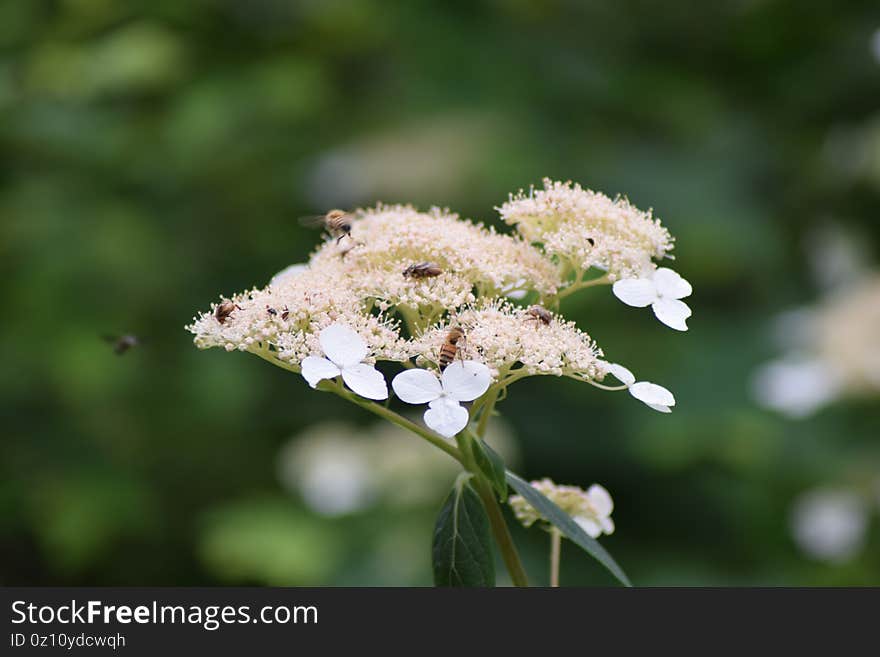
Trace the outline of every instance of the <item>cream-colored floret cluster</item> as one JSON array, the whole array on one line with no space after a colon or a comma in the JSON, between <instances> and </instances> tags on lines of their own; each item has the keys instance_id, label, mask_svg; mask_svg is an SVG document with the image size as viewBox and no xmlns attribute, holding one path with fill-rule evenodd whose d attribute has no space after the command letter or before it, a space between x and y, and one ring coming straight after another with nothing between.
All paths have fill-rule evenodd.
<instances>
[{"instance_id":1,"label":"cream-colored floret cluster","mask_svg":"<svg viewBox=\"0 0 880 657\"><path fill-rule=\"evenodd\" d=\"M322 353L317 338L319 331L336 322L341 322L353 328L366 342L370 350L370 359L400 361L405 359L408 352L405 341L401 339L396 323L382 316L365 312L361 299L350 287L340 282L341 271L331 264L316 268L309 267L295 275L287 276L280 283L238 294L230 299L237 306L221 324L213 314L218 304L212 304L210 311L199 315L188 328L195 336L195 344L201 348L222 347L227 350L256 351L272 348L278 358L295 366L307 356Z\"/></svg>"},{"instance_id":2,"label":"cream-colored floret cluster","mask_svg":"<svg viewBox=\"0 0 880 657\"><path fill-rule=\"evenodd\" d=\"M505 301L496 301L463 309L443 323L430 329L413 341L413 354L435 364L439 356L440 348L450 328L456 326L462 329L465 335L463 350L464 357L484 362L496 378L501 373L508 373L515 365L520 364L524 373L566 376L582 379L601 379L604 375L603 364L599 359L603 354L593 340L574 324L554 315L548 325L529 315L526 310Z\"/></svg>"},{"instance_id":3,"label":"cream-colored floret cluster","mask_svg":"<svg viewBox=\"0 0 880 657\"><path fill-rule=\"evenodd\" d=\"M600 510L596 509L587 492L576 486L555 484L549 477L530 482L533 487L553 502L563 511L573 518L584 517L593 518L601 515ZM519 521L527 528L543 518L541 514L519 494L509 497L509 503Z\"/></svg>"},{"instance_id":4,"label":"cream-colored floret cluster","mask_svg":"<svg viewBox=\"0 0 880 657\"><path fill-rule=\"evenodd\" d=\"M381 206L360 212L351 229L351 238L325 243L313 257L313 264L319 266L329 262L340 262L357 293L362 297L376 299L379 308L384 310L394 306L417 311L428 317L475 301L477 297L494 296L515 290L534 290L543 296L555 293L560 283L556 267L537 250L520 238L502 234L462 219L456 215L434 207L428 212L419 212L409 205ZM407 266L429 262L443 270L439 276L421 279L402 275Z\"/></svg>"},{"instance_id":5,"label":"cream-colored floret cluster","mask_svg":"<svg viewBox=\"0 0 880 657\"><path fill-rule=\"evenodd\" d=\"M650 212L641 211L624 198L612 199L601 193L585 189L577 184L557 182L545 179L543 190L531 190L526 195L522 190L497 209L505 222L516 227L519 233L529 242L541 245L545 253L558 259L560 263L582 272L594 267L607 272L610 280L644 277L655 268L652 260L664 257L673 247L673 237Z\"/></svg>"}]
</instances>

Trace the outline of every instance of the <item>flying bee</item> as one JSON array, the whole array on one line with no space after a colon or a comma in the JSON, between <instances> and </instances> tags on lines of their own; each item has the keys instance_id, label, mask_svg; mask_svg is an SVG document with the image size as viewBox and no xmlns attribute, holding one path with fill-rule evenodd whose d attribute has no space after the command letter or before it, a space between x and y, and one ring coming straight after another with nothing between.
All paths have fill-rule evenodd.
<instances>
[{"instance_id":1,"label":"flying bee","mask_svg":"<svg viewBox=\"0 0 880 657\"><path fill-rule=\"evenodd\" d=\"M431 262L426 262L428 261L410 265L404 269L402 273L404 277L419 278L430 278L438 276L443 273L441 268Z\"/></svg>"},{"instance_id":2,"label":"flying bee","mask_svg":"<svg viewBox=\"0 0 880 657\"><path fill-rule=\"evenodd\" d=\"M132 348L133 348L142 344L142 340L136 336L131 334L125 334L120 336L106 335L102 336L105 341L111 344L115 354L122 355Z\"/></svg>"},{"instance_id":3,"label":"flying bee","mask_svg":"<svg viewBox=\"0 0 880 657\"><path fill-rule=\"evenodd\" d=\"M461 355L461 349L459 342L466 339L465 335L462 329L458 327L452 327L448 332L440 349L438 363L441 373L455 359L456 355Z\"/></svg>"},{"instance_id":4,"label":"flying bee","mask_svg":"<svg viewBox=\"0 0 880 657\"><path fill-rule=\"evenodd\" d=\"M224 299L216 308L214 314L215 319L222 325L231 315L236 309L240 310L240 307L232 301L228 299Z\"/></svg>"},{"instance_id":5,"label":"flying bee","mask_svg":"<svg viewBox=\"0 0 880 657\"><path fill-rule=\"evenodd\" d=\"M338 243L345 237L350 236L352 225L352 215L340 209L332 209L324 215L301 217L300 224L311 227L323 227Z\"/></svg>"},{"instance_id":6,"label":"flying bee","mask_svg":"<svg viewBox=\"0 0 880 657\"><path fill-rule=\"evenodd\" d=\"M542 306L538 305L531 305L526 311L527 321L533 321L542 323L545 325L549 325L552 320L552 313Z\"/></svg>"}]
</instances>

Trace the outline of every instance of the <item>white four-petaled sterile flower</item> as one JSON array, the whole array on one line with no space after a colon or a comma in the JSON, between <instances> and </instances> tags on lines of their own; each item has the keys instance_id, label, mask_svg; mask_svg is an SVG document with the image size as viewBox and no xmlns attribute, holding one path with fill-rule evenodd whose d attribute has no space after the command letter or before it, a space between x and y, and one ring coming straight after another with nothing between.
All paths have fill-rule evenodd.
<instances>
[{"instance_id":1,"label":"white four-petaled sterile flower","mask_svg":"<svg viewBox=\"0 0 880 657\"><path fill-rule=\"evenodd\" d=\"M681 299L692 295L692 286L676 272L667 268L658 268L650 278L637 278L620 280L614 283L612 289L615 296L626 304L635 307L644 307L651 306L655 315L663 324L680 331L687 331L686 321L693 312Z\"/></svg>"},{"instance_id":2,"label":"white four-petaled sterile flower","mask_svg":"<svg viewBox=\"0 0 880 657\"><path fill-rule=\"evenodd\" d=\"M346 385L357 394L368 399L381 400L388 398L388 392L384 377L374 366L362 362L368 353L368 346L361 336L347 325L335 323L322 330L319 335L319 342L326 357L310 356L303 359L301 365L302 375L314 389L321 380L335 378L341 375Z\"/></svg>"},{"instance_id":3,"label":"white four-petaled sterile flower","mask_svg":"<svg viewBox=\"0 0 880 657\"><path fill-rule=\"evenodd\" d=\"M424 420L427 426L446 438L450 438L466 427L469 419L469 412L459 403L475 400L487 391L492 381L491 372L487 366L476 361L456 361L446 367L439 380L433 372L423 369L410 369L399 374L392 380L392 386L399 399L410 404L428 404L429 408L424 415Z\"/></svg>"},{"instance_id":4,"label":"white four-petaled sterile flower","mask_svg":"<svg viewBox=\"0 0 880 657\"><path fill-rule=\"evenodd\" d=\"M591 512L573 516L573 520L592 538L597 538L603 533L611 535L614 531L614 523L610 516L613 511L613 502L611 496L605 488L597 484L592 484L585 494Z\"/></svg>"},{"instance_id":5,"label":"white four-petaled sterile flower","mask_svg":"<svg viewBox=\"0 0 880 657\"><path fill-rule=\"evenodd\" d=\"M631 395L653 409L665 413L671 413L671 407L675 405L675 400L673 394L665 388L656 384L648 382L637 382L634 374L624 366L614 363L609 363L605 365L606 371L622 382L628 389Z\"/></svg>"}]
</instances>

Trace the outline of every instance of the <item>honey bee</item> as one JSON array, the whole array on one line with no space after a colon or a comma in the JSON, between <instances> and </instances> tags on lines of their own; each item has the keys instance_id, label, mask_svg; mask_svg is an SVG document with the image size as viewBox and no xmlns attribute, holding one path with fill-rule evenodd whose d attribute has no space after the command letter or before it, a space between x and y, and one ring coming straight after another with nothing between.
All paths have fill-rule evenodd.
<instances>
[{"instance_id":1,"label":"honey bee","mask_svg":"<svg viewBox=\"0 0 880 657\"><path fill-rule=\"evenodd\" d=\"M442 273L442 269L435 264L428 261L410 265L403 270L403 277L420 278L429 278L438 276Z\"/></svg>"},{"instance_id":2,"label":"honey bee","mask_svg":"<svg viewBox=\"0 0 880 657\"><path fill-rule=\"evenodd\" d=\"M443 344L440 349L438 362L441 373L454 360L457 354L461 356L461 349L458 344L461 340L467 340L462 329L458 327L452 327L447 333Z\"/></svg>"},{"instance_id":3,"label":"honey bee","mask_svg":"<svg viewBox=\"0 0 880 657\"><path fill-rule=\"evenodd\" d=\"M533 321L542 323L545 325L549 325L552 320L552 313L545 308L539 305L531 305L526 311L527 321Z\"/></svg>"},{"instance_id":4,"label":"honey bee","mask_svg":"<svg viewBox=\"0 0 880 657\"><path fill-rule=\"evenodd\" d=\"M323 227L338 243L345 237L350 236L352 225L352 215L340 209L332 209L324 215L304 217L300 220L303 225L313 227Z\"/></svg>"},{"instance_id":5,"label":"honey bee","mask_svg":"<svg viewBox=\"0 0 880 657\"><path fill-rule=\"evenodd\" d=\"M108 335L102 336L105 341L111 344L114 352L118 355L122 355L132 348L133 348L142 344L142 340L136 336L131 334L124 334L126 335L116 336Z\"/></svg>"},{"instance_id":6,"label":"honey bee","mask_svg":"<svg viewBox=\"0 0 880 657\"><path fill-rule=\"evenodd\" d=\"M231 315L236 309L240 310L240 307L229 299L225 299L215 308L214 316L218 323L223 324Z\"/></svg>"}]
</instances>

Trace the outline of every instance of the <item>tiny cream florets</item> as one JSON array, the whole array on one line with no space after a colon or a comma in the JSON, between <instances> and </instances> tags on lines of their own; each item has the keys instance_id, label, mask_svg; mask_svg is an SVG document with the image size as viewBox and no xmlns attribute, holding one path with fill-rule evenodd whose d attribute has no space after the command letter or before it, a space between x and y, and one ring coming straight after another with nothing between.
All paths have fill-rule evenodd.
<instances>
[{"instance_id":1,"label":"tiny cream florets","mask_svg":"<svg viewBox=\"0 0 880 657\"><path fill-rule=\"evenodd\" d=\"M519 363L528 374L545 374L591 380L605 376L598 359L603 355L593 340L573 323L554 315L548 325L528 315L526 310L502 300L490 303L461 310L442 324L431 328L410 343L413 354L423 362L437 363L441 346L450 328L454 326L460 327L465 333L464 345L460 344L465 358L470 358L486 363L495 378Z\"/></svg>"},{"instance_id":2,"label":"tiny cream florets","mask_svg":"<svg viewBox=\"0 0 880 657\"><path fill-rule=\"evenodd\" d=\"M495 296L513 289L535 290L543 295L554 294L560 283L555 265L522 239L505 235L461 219L457 215L435 208L422 213L409 206L379 206L360 212L353 223L350 238L325 243L313 257L313 263L339 262L359 295L377 300L379 309L401 306L430 315L433 308L437 314L475 301L478 296ZM402 274L407 267L426 262L431 263L443 270L440 275L428 278L407 277Z\"/></svg>"},{"instance_id":3,"label":"tiny cream florets","mask_svg":"<svg viewBox=\"0 0 880 657\"><path fill-rule=\"evenodd\" d=\"M407 350L395 323L382 316L368 313L357 295L339 277L339 273L331 264L326 266L312 266L294 276L287 276L280 284L237 294L229 299L237 306L221 325L214 315L217 304L212 304L210 311L200 314L187 329L195 335L195 343L199 348L221 347L227 350L256 351L271 348L281 360L296 366L308 355L322 355L317 336L321 330L336 322L348 325L366 341L370 351L369 361L380 360L400 361L406 358Z\"/></svg>"},{"instance_id":4,"label":"tiny cream florets","mask_svg":"<svg viewBox=\"0 0 880 657\"><path fill-rule=\"evenodd\" d=\"M612 199L601 193L584 189L578 184L555 182L545 178L543 190L531 190L526 195L522 190L497 209L505 223L516 226L519 233L529 242L541 245L545 253L578 270L585 271L592 267L607 271L610 280L643 277L655 268L651 260L663 258L673 247L673 237L649 211L641 211L624 198Z\"/></svg>"}]
</instances>

